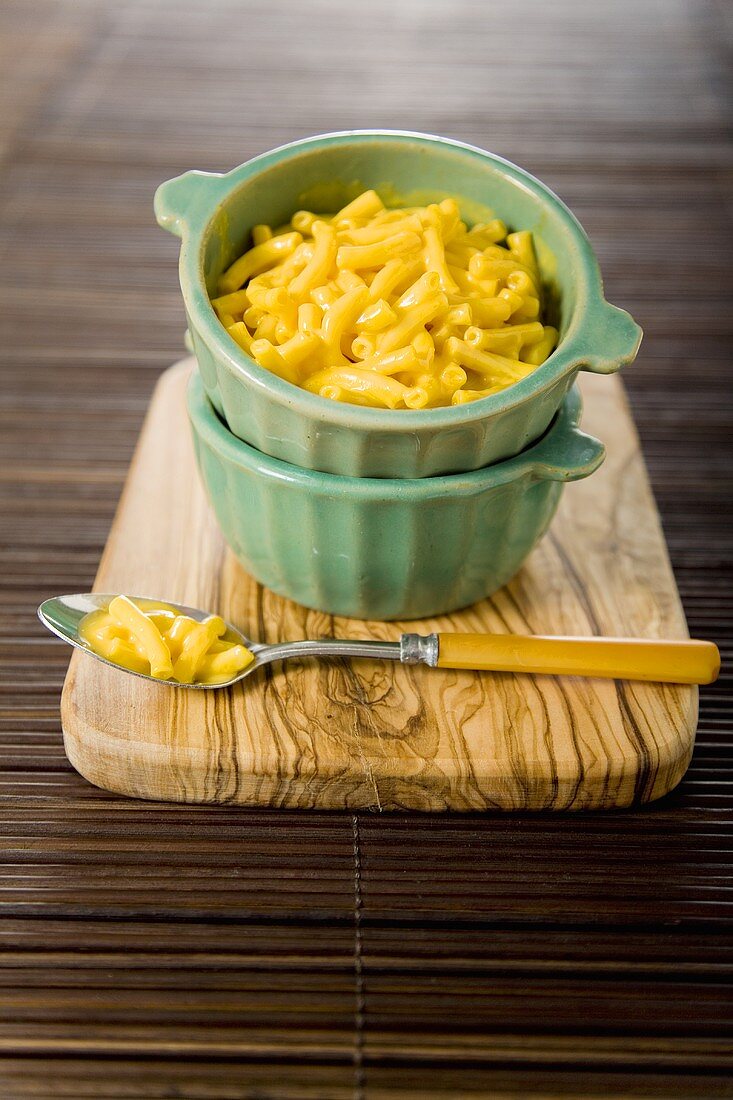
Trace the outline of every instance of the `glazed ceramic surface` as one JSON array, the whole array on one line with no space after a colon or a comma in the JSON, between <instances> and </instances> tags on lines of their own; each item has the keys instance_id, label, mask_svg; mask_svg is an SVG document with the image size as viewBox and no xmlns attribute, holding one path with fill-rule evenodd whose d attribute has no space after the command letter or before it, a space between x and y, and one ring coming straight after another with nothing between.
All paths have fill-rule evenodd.
<instances>
[{"instance_id":1,"label":"glazed ceramic surface","mask_svg":"<svg viewBox=\"0 0 733 1100\"><path fill-rule=\"evenodd\" d=\"M300 468L265 455L235 437L221 421L207 397L198 372L190 383L188 404L199 470L225 539L247 571L269 588L306 606L336 614L369 619L409 619L451 611L489 595L511 578L547 527L557 506L565 482L590 475L604 459L603 444L578 429L581 405L577 389L570 392L544 438L518 456L478 471L421 479L349 478Z\"/></svg>"},{"instance_id":2,"label":"glazed ceramic surface","mask_svg":"<svg viewBox=\"0 0 733 1100\"><path fill-rule=\"evenodd\" d=\"M417 134L386 132L353 132L306 139L262 155L223 176L192 171L161 185L154 198L158 223L181 237L180 276L192 343L209 397L235 434L263 452L302 467L351 476L420 477L479 468L518 453L546 430L580 368L609 374L634 359L642 334L628 314L604 301L599 269L587 236L564 204L538 180L501 158L453 141ZM470 404L446 409L385 411L331 401L295 387L256 364L229 338L208 301L220 273L249 245L254 223L282 224L299 208L333 211L365 187L376 187L388 203L422 203L453 195L470 223L498 215L512 228L531 229L535 235L547 303L547 319L560 328L560 345L544 365L508 390Z\"/></svg>"}]
</instances>

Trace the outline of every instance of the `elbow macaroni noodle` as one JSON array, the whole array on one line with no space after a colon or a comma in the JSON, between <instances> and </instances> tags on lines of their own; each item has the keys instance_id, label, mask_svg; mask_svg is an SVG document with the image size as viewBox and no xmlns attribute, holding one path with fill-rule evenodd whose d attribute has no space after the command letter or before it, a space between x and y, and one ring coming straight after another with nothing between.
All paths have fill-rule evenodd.
<instances>
[{"instance_id":1,"label":"elbow macaroni noodle","mask_svg":"<svg viewBox=\"0 0 733 1100\"><path fill-rule=\"evenodd\" d=\"M287 227L254 226L253 245L222 274L212 306L234 342L259 364L291 383L326 398L368 406L395 409L419 409L464 404L509 387L545 362L557 344L558 330L542 323L541 282L530 231L509 232L499 219L467 228L453 199L422 207L386 209L377 193L369 189L332 216L296 211Z\"/></svg>"},{"instance_id":2,"label":"elbow macaroni noodle","mask_svg":"<svg viewBox=\"0 0 733 1100\"><path fill-rule=\"evenodd\" d=\"M210 616L201 623L182 614L169 605L147 600L133 601L123 595L111 600L108 608L90 612L80 621L78 632L82 641L97 654L128 670L183 684L200 683L209 684L226 683L254 661L254 655L229 631L225 622L218 616Z\"/></svg>"}]
</instances>

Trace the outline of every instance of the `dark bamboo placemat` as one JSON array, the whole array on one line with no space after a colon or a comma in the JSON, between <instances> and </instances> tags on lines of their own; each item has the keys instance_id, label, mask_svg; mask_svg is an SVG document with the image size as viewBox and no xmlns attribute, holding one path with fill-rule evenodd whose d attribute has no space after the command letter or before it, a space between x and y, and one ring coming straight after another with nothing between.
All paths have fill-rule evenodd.
<instances>
[{"instance_id":1,"label":"dark bamboo placemat","mask_svg":"<svg viewBox=\"0 0 733 1100\"><path fill-rule=\"evenodd\" d=\"M361 5L118 0L7 0L0 11L0 319L0 633L0 823L0 1094L4 1097L729 1096L731 1037L731 589L730 183L728 10L720 0L492 5L453 0ZM267 812L138 803L103 794L77 777L63 755L57 705L68 656L35 622L34 606L47 595L89 588L149 396L159 372L181 354L184 319L176 283L176 242L155 227L151 204L156 183L191 166L220 170L285 140L324 130L366 126L424 129L475 142L520 162L551 184L581 217L600 255L609 299L629 308L647 331L642 353L626 377L692 633L721 644L724 675L702 694L697 750L688 776L676 793L641 812L584 817L398 816Z\"/></svg>"}]
</instances>

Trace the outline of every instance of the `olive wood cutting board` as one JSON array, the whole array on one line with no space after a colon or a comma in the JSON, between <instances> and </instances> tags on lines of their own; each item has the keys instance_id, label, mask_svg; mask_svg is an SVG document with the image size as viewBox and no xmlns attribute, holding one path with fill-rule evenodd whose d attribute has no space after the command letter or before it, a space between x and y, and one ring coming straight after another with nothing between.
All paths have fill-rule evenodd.
<instances>
[{"instance_id":1,"label":"olive wood cutting board","mask_svg":"<svg viewBox=\"0 0 733 1100\"><path fill-rule=\"evenodd\" d=\"M61 699L65 749L73 766L92 783L119 793L147 799L326 809L509 810L569 810L620 807L661 797L679 782L690 760L697 718L697 688L686 686L452 671L365 661L295 661L268 667L233 688L210 693L148 683L74 652ZM513 580L491 598L455 614L418 622L384 623L349 620L307 610L263 588L247 575L225 546L198 480L185 409L185 392L192 360L167 370L157 386L96 580L96 590L170 599L221 613L254 639L268 642L325 636L395 639L401 631L472 631L683 638L688 632L622 383L615 377L583 376L584 427L607 443L608 460L592 478L568 486L550 531Z\"/></svg>"}]
</instances>

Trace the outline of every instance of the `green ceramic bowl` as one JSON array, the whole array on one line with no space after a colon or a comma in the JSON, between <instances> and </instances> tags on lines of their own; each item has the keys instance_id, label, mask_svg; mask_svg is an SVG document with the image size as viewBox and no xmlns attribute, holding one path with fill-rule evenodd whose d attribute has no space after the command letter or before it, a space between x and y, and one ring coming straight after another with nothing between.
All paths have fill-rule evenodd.
<instances>
[{"instance_id":1,"label":"green ceramic bowl","mask_svg":"<svg viewBox=\"0 0 733 1100\"><path fill-rule=\"evenodd\" d=\"M553 193L532 176L497 156L447 139L400 132L349 132L305 139L264 154L224 175L189 172L160 186L154 199L158 223L181 237L180 276L191 338L208 395L235 435L265 453L302 467L350 476L413 478L480 468L516 454L545 432L580 368L608 374L634 359L642 334L628 314L604 301L600 272L590 244L577 220ZM485 220L491 210L511 227L531 229L535 235L551 320L560 327L561 345L541 368L505 391L468 405L436 410L383 411L330 401L295 387L257 365L234 344L217 319L208 299L219 275L250 243L250 230L255 223L283 224L298 209L334 210L365 187L375 187L389 204L426 202L454 195L468 221Z\"/></svg>"},{"instance_id":2,"label":"green ceramic bowl","mask_svg":"<svg viewBox=\"0 0 733 1100\"><path fill-rule=\"evenodd\" d=\"M372 619L410 619L452 611L487 596L509 580L546 529L556 509L565 482L586 477L602 463L604 445L578 429L581 405L576 388L570 392L545 436L519 456L474 472L421 479L349 478L300 468L269 457L236 438L221 421L208 399L199 374L194 374L189 388L188 405L198 463L203 482L226 540L247 571L267 587L304 605L333 614Z\"/></svg>"}]
</instances>

